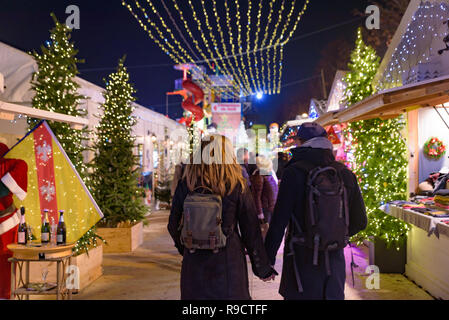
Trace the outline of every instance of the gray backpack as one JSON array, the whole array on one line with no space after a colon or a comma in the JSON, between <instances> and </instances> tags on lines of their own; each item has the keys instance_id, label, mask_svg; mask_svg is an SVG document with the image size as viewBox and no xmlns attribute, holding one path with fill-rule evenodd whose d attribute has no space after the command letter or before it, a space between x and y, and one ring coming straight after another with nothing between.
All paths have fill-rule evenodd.
<instances>
[{"instance_id":1,"label":"gray backpack","mask_svg":"<svg viewBox=\"0 0 449 320\"><path fill-rule=\"evenodd\" d=\"M192 253L196 250L211 250L216 254L220 248L225 247L227 239L222 229L222 200L219 195L198 193L194 192L188 194L184 202L183 211L183 223L181 233L181 241L186 248Z\"/></svg>"}]
</instances>

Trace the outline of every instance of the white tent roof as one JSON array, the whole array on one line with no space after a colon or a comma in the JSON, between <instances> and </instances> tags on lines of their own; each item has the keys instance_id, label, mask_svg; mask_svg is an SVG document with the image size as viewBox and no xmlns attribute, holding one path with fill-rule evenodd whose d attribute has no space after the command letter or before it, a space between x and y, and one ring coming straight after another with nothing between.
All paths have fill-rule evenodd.
<instances>
[{"instance_id":1,"label":"white tent roof","mask_svg":"<svg viewBox=\"0 0 449 320\"><path fill-rule=\"evenodd\" d=\"M10 46L4 43L0 42L0 72L4 77L5 88L4 93L0 92L0 101L11 103L17 103L21 105L27 105L31 106L31 101L34 93L31 89L31 80L33 72L37 71L37 65L32 56L24 52ZM180 125L175 121L166 117L161 114L135 103L136 109L136 116L147 121L153 121L172 129ZM85 96L89 97L89 102L94 102L100 105L104 100L102 94L105 89L76 76L75 80L80 86L79 93Z\"/></svg>"},{"instance_id":2,"label":"white tent roof","mask_svg":"<svg viewBox=\"0 0 449 320\"><path fill-rule=\"evenodd\" d=\"M385 83L392 83L392 79L388 79L386 75L391 67L394 73L399 74L414 65L418 64L418 60L422 60L426 62L436 55L434 52L430 52L436 41L441 48L444 47L442 36L447 34L447 26L443 27L443 22L449 18L449 0L411 0L391 41L379 67L373 82L380 89L387 89L395 86L402 85L402 83L395 84L385 87ZM409 47L408 41L417 37L415 47ZM408 57L404 58L399 55L406 53L402 51L407 51ZM428 27L433 27L435 31L429 31ZM439 34L442 29L444 34ZM417 34L417 31L424 35ZM399 67L396 60L399 60ZM428 59L424 58L427 54ZM395 61L397 63L392 65Z\"/></svg>"},{"instance_id":3,"label":"white tent roof","mask_svg":"<svg viewBox=\"0 0 449 320\"><path fill-rule=\"evenodd\" d=\"M24 52L0 42L0 73L3 73L6 88L3 93L0 93L0 100L11 102L30 102L34 93L30 89L31 87L30 82L32 73L37 71L37 66L34 60L31 56Z\"/></svg>"}]
</instances>

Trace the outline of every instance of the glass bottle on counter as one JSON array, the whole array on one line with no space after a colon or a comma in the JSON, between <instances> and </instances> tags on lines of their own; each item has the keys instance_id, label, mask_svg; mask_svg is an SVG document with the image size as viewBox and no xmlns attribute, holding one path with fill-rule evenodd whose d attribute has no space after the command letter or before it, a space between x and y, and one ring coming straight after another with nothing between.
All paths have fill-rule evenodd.
<instances>
[{"instance_id":1,"label":"glass bottle on counter","mask_svg":"<svg viewBox=\"0 0 449 320\"><path fill-rule=\"evenodd\" d=\"M46 209L44 209L44 216L41 229L41 243L44 244L48 244L50 241L50 226L48 220L48 210Z\"/></svg>"},{"instance_id":2,"label":"glass bottle on counter","mask_svg":"<svg viewBox=\"0 0 449 320\"><path fill-rule=\"evenodd\" d=\"M57 239L56 244L59 245L65 245L66 243L66 226L64 220L64 210L60 210L59 212L60 214L59 221L57 229Z\"/></svg>"},{"instance_id":3,"label":"glass bottle on counter","mask_svg":"<svg viewBox=\"0 0 449 320\"><path fill-rule=\"evenodd\" d=\"M18 230L18 244L25 245L27 244L28 234L27 226L25 220L25 208L21 206L20 211L21 215L20 222Z\"/></svg>"}]
</instances>

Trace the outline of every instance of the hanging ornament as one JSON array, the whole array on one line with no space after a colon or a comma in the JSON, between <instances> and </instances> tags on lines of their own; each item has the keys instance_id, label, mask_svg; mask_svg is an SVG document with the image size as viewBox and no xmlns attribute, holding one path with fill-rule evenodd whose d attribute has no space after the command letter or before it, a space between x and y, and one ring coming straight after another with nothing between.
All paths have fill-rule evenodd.
<instances>
[{"instance_id":1,"label":"hanging ornament","mask_svg":"<svg viewBox=\"0 0 449 320\"><path fill-rule=\"evenodd\" d=\"M435 160L439 160L446 152L446 147L442 141L435 137L431 137L424 145L424 155L430 159Z\"/></svg>"}]
</instances>

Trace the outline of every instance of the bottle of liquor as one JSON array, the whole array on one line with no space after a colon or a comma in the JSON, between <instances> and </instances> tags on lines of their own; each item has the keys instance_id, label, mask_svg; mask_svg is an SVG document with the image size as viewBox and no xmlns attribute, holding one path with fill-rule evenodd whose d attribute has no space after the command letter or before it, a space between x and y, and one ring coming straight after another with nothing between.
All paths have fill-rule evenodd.
<instances>
[{"instance_id":1,"label":"bottle of liquor","mask_svg":"<svg viewBox=\"0 0 449 320\"><path fill-rule=\"evenodd\" d=\"M41 232L41 243L44 244L48 244L50 241L50 226L48 220L48 210L46 209L44 209L44 218L42 223Z\"/></svg>"},{"instance_id":2,"label":"bottle of liquor","mask_svg":"<svg viewBox=\"0 0 449 320\"><path fill-rule=\"evenodd\" d=\"M64 210L60 210L59 212L60 214L59 221L57 229L57 236L56 234L57 240L57 245L65 245L66 243L66 226L64 220Z\"/></svg>"},{"instance_id":3,"label":"bottle of liquor","mask_svg":"<svg viewBox=\"0 0 449 320\"><path fill-rule=\"evenodd\" d=\"M18 244L26 245L28 237L28 233L27 226L25 222L25 208L23 207L20 208L21 215L20 224L19 223L18 234Z\"/></svg>"}]
</instances>

